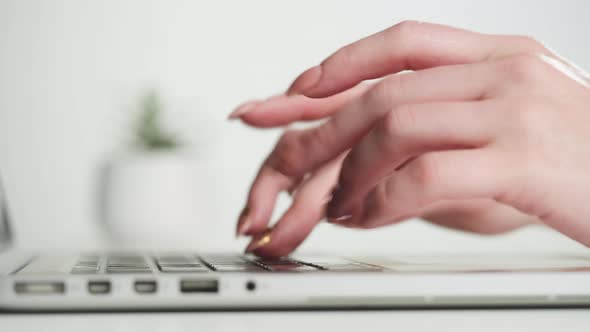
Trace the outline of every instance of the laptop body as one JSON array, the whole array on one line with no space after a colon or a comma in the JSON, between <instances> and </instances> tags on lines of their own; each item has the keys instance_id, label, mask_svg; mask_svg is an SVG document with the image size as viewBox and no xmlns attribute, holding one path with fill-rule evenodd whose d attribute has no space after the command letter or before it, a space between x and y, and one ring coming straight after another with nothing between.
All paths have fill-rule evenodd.
<instances>
[{"instance_id":1,"label":"laptop body","mask_svg":"<svg viewBox=\"0 0 590 332\"><path fill-rule=\"evenodd\" d=\"M73 252L37 253L18 250L11 246L10 224L6 199L0 183L0 311L94 311L264 309L381 308L524 307L565 307L590 305L590 256L529 256L517 257L469 256L422 256L382 257L295 256L278 259L264 259L246 255L222 253L169 252Z\"/></svg>"}]
</instances>

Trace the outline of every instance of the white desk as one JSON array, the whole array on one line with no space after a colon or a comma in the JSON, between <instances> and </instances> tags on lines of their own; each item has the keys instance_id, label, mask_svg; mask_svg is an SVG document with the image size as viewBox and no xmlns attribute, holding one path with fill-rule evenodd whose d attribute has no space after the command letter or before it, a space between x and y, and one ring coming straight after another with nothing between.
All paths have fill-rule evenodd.
<instances>
[{"instance_id":1,"label":"white desk","mask_svg":"<svg viewBox=\"0 0 590 332\"><path fill-rule=\"evenodd\" d=\"M331 332L352 331L358 332L367 331L450 331L454 332L461 331L586 331L590 331L590 310L578 309L540 309L536 310L465 310L363 311L284 312L218 312L184 313L134 313L82 314L0 314L0 331L56 331L65 332L98 331L103 332L134 331L253 331L258 332L267 331L288 332L327 331Z\"/></svg>"}]
</instances>

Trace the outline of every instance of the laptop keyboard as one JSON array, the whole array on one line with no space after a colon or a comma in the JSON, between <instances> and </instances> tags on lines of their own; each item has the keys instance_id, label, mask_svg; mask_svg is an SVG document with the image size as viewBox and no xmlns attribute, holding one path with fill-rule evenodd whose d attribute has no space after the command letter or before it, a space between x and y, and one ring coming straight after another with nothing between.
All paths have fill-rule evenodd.
<instances>
[{"instance_id":1,"label":"laptop keyboard","mask_svg":"<svg viewBox=\"0 0 590 332\"><path fill-rule=\"evenodd\" d=\"M91 254L81 256L72 269L71 274L115 274L122 273L127 274L148 273L200 273L219 272L223 273L240 272L366 272L380 271L380 267L365 264L340 258L323 258L316 261L304 261L293 258L265 259L242 255L211 255L177 254L148 255L124 253L115 253L111 254Z\"/></svg>"}]
</instances>

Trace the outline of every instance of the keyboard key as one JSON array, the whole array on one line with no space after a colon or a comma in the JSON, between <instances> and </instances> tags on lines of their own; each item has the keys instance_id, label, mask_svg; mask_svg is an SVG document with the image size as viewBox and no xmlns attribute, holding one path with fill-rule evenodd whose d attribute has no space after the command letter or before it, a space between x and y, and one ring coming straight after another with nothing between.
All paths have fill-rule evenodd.
<instances>
[{"instance_id":1,"label":"keyboard key","mask_svg":"<svg viewBox=\"0 0 590 332\"><path fill-rule=\"evenodd\" d=\"M148 268L150 267L146 264L127 264L121 263L117 264L109 263L107 264L107 268L137 268L139 269L144 268Z\"/></svg>"},{"instance_id":2,"label":"keyboard key","mask_svg":"<svg viewBox=\"0 0 590 332\"><path fill-rule=\"evenodd\" d=\"M93 267L95 268L89 267L79 266L75 266L70 272L70 273L75 274L94 274L98 273L99 270L98 267Z\"/></svg>"},{"instance_id":3,"label":"keyboard key","mask_svg":"<svg viewBox=\"0 0 590 332\"><path fill-rule=\"evenodd\" d=\"M275 272L301 272L318 271L322 271L314 267L305 265L298 265L292 264L290 265L277 265L271 266L271 270Z\"/></svg>"},{"instance_id":4,"label":"keyboard key","mask_svg":"<svg viewBox=\"0 0 590 332\"><path fill-rule=\"evenodd\" d=\"M221 264L240 264L247 263L241 256L233 255L206 255L200 257L203 261L207 263L212 265Z\"/></svg>"},{"instance_id":5,"label":"keyboard key","mask_svg":"<svg viewBox=\"0 0 590 332\"><path fill-rule=\"evenodd\" d=\"M300 262L304 262L307 264L317 265L330 264L340 264L355 263L352 261L344 258L329 256L317 256L309 255L311 256L301 255L296 255L298 256L291 257L291 259Z\"/></svg>"},{"instance_id":6,"label":"keyboard key","mask_svg":"<svg viewBox=\"0 0 590 332\"><path fill-rule=\"evenodd\" d=\"M143 268L139 267L115 267L107 266L107 273L150 273L152 272L150 268L148 267Z\"/></svg>"},{"instance_id":7,"label":"keyboard key","mask_svg":"<svg viewBox=\"0 0 590 332\"><path fill-rule=\"evenodd\" d=\"M228 265L213 265L213 266L217 272L264 272L268 270L266 270L258 266L251 264L246 264L232 265L226 264Z\"/></svg>"},{"instance_id":8,"label":"keyboard key","mask_svg":"<svg viewBox=\"0 0 590 332\"><path fill-rule=\"evenodd\" d=\"M204 266L192 266L194 267L188 266L160 266L160 271L164 273L198 273L209 272L212 271L208 268Z\"/></svg>"},{"instance_id":9,"label":"keyboard key","mask_svg":"<svg viewBox=\"0 0 590 332\"><path fill-rule=\"evenodd\" d=\"M106 272L109 273L151 273L152 271L149 265L144 257L140 255L124 254L113 254L107 257Z\"/></svg>"},{"instance_id":10,"label":"keyboard key","mask_svg":"<svg viewBox=\"0 0 590 332\"><path fill-rule=\"evenodd\" d=\"M268 266L279 265L300 264L288 258L269 259L263 258L258 258L251 261L257 264L260 264Z\"/></svg>"},{"instance_id":11,"label":"keyboard key","mask_svg":"<svg viewBox=\"0 0 590 332\"><path fill-rule=\"evenodd\" d=\"M239 262L224 262L220 263L216 262L206 262L209 264L213 266L244 266L255 265L254 263L243 261Z\"/></svg>"},{"instance_id":12,"label":"keyboard key","mask_svg":"<svg viewBox=\"0 0 590 332\"><path fill-rule=\"evenodd\" d=\"M200 260L195 257L179 256L161 256L154 259L160 264L200 264Z\"/></svg>"},{"instance_id":13,"label":"keyboard key","mask_svg":"<svg viewBox=\"0 0 590 332\"><path fill-rule=\"evenodd\" d=\"M293 272L314 271L318 271L317 267L305 265L299 262L294 261L288 258L281 258L279 259L257 259L253 261L256 264L272 271L281 272Z\"/></svg>"},{"instance_id":14,"label":"keyboard key","mask_svg":"<svg viewBox=\"0 0 590 332\"><path fill-rule=\"evenodd\" d=\"M95 274L99 272L100 268L99 263L100 265L100 256L96 255L82 255L78 260L74 266L69 273L76 274Z\"/></svg>"},{"instance_id":15,"label":"keyboard key","mask_svg":"<svg viewBox=\"0 0 590 332\"><path fill-rule=\"evenodd\" d=\"M204 265L200 263L158 263L158 266L163 267L204 267Z\"/></svg>"},{"instance_id":16,"label":"keyboard key","mask_svg":"<svg viewBox=\"0 0 590 332\"><path fill-rule=\"evenodd\" d=\"M151 269L146 260L143 256L139 255L123 254L117 254L111 255L107 258L107 264L106 269L107 273L152 273Z\"/></svg>"}]
</instances>

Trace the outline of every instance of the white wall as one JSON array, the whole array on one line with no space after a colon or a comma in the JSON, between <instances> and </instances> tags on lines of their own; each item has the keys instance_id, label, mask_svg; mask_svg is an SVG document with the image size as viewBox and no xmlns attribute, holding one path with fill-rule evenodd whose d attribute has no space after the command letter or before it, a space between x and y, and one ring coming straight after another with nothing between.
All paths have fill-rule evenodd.
<instances>
[{"instance_id":1,"label":"white wall","mask_svg":"<svg viewBox=\"0 0 590 332\"><path fill-rule=\"evenodd\" d=\"M234 220L242 204L247 187L260 161L272 146L279 131L255 131L225 120L229 111L243 100L280 92L303 69L316 63L339 46L406 19L433 21L485 32L527 34L537 37L583 67L590 68L590 47L587 42L589 1L573 1L324 1L144 1L140 0L66 1L0 0L0 165L12 205L19 243L28 247L48 246L59 247L100 245L95 234L97 223L94 211L95 178L99 163L119 151L129 112L138 94L147 86L158 86L173 110L179 112L216 184L207 188L216 204L203 220L195 222L194 232L211 231L212 246L238 248L244 244L233 241ZM323 225L306 245L306 249L387 247L393 250L439 250L473 248L505 248L546 249L579 247L558 235L538 229L529 229L498 239L485 239L444 231L415 222L376 231L356 232Z\"/></svg>"}]
</instances>

